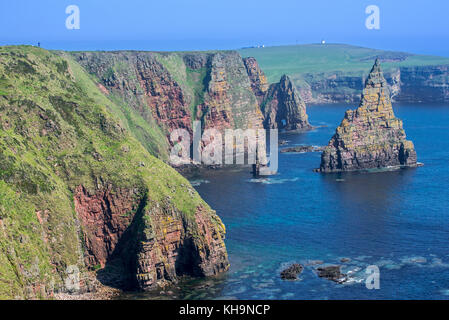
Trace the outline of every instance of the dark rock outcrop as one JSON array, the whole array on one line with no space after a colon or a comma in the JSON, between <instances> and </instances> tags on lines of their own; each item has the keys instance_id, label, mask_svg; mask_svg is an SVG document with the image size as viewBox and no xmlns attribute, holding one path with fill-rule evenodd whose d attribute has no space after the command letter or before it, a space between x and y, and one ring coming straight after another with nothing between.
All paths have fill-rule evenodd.
<instances>
[{"instance_id":1,"label":"dark rock outcrop","mask_svg":"<svg viewBox=\"0 0 449 320\"><path fill-rule=\"evenodd\" d=\"M328 279L329 280L339 283L343 283L347 281L347 275L342 273L341 274L340 266L334 265L336 266L329 266L319 267L316 269L319 277Z\"/></svg>"},{"instance_id":2,"label":"dark rock outcrop","mask_svg":"<svg viewBox=\"0 0 449 320\"><path fill-rule=\"evenodd\" d=\"M298 276L303 270L304 269L302 265L296 263L291 265L290 266L282 271L281 271L280 275L281 279L288 280L295 280L299 277Z\"/></svg>"},{"instance_id":3,"label":"dark rock outcrop","mask_svg":"<svg viewBox=\"0 0 449 320\"><path fill-rule=\"evenodd\" d=\"M407 140L402 125L402 121L395 117L390 99L390 95L387 83L382 73L379 60L377 59L365 83L360 105L358 109L346 111L345 117L322 154L320 168L316 171L323 172L336 172L400 166L417 166L416 154L413 143Z\"/></svg>"}]
</instances>

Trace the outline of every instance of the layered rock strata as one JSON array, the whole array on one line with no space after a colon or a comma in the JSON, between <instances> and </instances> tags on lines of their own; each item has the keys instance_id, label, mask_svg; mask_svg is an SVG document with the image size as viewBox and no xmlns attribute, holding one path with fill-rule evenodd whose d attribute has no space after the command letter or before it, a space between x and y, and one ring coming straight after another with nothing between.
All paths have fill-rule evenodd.
<instances>
[{"instance_id":1,"label":"layered rock strata","mask_svg":"<svg viewBox=\"0 0 449 320\"><path fill-rule=\"evenodd\" d=\"M251 87L260 105L263 102L265 95L269 88L269 84L266 77L264 73L261 69L258 63L254 57L247 57L243 59L249 77L251 82Z\"/></svg>"},{"instance_id":2,"label":"layered rock strata","mask_svg":"<svg viewBox=\"0 0 449 320\"><path fill-rule=\"evenodd\" d=\"M264 115L264 127L271 129L296 130L309 130L313 127L308 123L308 116L306 112L306 106L295 86L287 75L283 75L278 83L272 84L269 88L261 105L261 108Z\"/></svg>"},{"instance_id":3,"label":"layered rock strata","mask_svg":"<svg viewBox=\"0 0 449 320\"><path fill-rule=\"evenodd\" d=\"M377 58L365 84L359 109L346 111L345 117L322 154L319 172L336 172L400 166L417 166L417 158L413 143L408 141L400 119L395 117L391 103L388 85L382 73L380 63Z\"/></svg>"},{"instance_id":4,"label":"layered rock strata","mask_svg":"<svg viewBox=\"0 0 449 320\"><path fill-rule=\"evenodd\" d=\"M132 52L122 51L120 52L89 52L71 53L76 61L97 78L104 89L111 93L114 98L123 101L129 112L135 113L142 118L151 126L157 125L167 137L173 129L183 128L192 133L193 121L197 120L202 122L202 129L213 128L218 130L233 129L263 128L263 119L255 96L251 89L251 83L243 61L239 54L234 51L182 53ZM139 123L130 123L130 126L138 129ZM148 138L148 134L137 136L144 140ZM168 143L166 139L164 148L168 149Z\"/></svg>"}]
</instances>

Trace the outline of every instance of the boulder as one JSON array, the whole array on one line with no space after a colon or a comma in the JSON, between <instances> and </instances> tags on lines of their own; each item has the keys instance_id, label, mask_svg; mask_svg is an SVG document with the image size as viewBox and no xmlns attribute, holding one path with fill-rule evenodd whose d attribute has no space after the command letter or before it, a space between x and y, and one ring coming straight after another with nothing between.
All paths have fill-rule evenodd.
<instances>
[{"instance_id":1,"label":"boulder","mask_svg":"<svg viewBox=\"0 0 449 320\"><path fill-rule=\"evenodd\" d=\"M285 269L280 273L281 279L288 280L295 280L299 277L298 276L303 270L304 269L302 265L296 263L289 266L289 267Z\"/></svg>"}]
</instances>

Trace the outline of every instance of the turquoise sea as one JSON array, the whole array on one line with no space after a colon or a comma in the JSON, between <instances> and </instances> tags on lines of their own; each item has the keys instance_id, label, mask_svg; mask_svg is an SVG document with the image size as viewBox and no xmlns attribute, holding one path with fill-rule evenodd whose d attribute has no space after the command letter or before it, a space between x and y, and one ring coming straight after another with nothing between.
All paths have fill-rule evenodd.
<instances>
[{"instance_id":1,"label":"turquoise sea","mask_svg":"<svg viewBox=\"0 0 449 320\"><path fill-rule=\"evenodd\" d=\"M171 292L159 294L157 298L195 299L449 299L449 106L431 105L394 105L395 115L403 120L408 139L414 142L419 161L425 163L423 167L373 173L321 174L311 171L320 164L320 153L280 153L279 158L279 171L277 175L260 179L253 179L248 168L209 171L193 178L192 183L201 195L217 212L227 227L227 245L231 266L229 272L216 278L183 282ZM289 141L284 147L299 145L326 145L349 105L318 105L307 107L311 124L325 126L306 133L280 134L279 138ZM326 264L340 264L343 272L350 275L350 282L339 284L317 277L315 269L317 265L307 265L310 260L321 260ZM294 261L306 266L298 281L282 281L279 276L282 267ZM380 289L368 290L365 285L367 265L378 265L380 272ZM156 297L152 294L131 294L124 297L150 299ZM339 262L342 257L352 259L346 263Z\"/></svg>"}]
</instances>

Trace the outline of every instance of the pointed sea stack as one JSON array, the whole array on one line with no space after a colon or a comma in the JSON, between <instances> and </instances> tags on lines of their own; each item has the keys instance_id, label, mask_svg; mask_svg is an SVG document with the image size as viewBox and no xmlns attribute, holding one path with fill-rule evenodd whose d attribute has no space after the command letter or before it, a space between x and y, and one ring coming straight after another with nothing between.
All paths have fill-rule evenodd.
<instances>
[{"instance_id":1,"label":"pointed sea stack","mask_svg":"<svg viewBox=\"0 0 449 320\"><path fill-rule=\"evenodd\" d=\"M394 167L417 166L417 158L413 143L408 141L400 119L395 117L390 99L388 86L381 69L379 59L377 59L365 83L365 87L363 91L359 108L355 110L347 110L344 118L339 127L322 154L320 168L315 171L322 172L335 172L360 170L377 168Z\"/></svg>"},{"instance_id":2,"label":"pointed sea stack","mask_svg":"<svg viewBox=\"0 0 449 320\"><path fill-rule=\"evenodd\" d=\"M261 105L261 108L264 115L264 127L268 129L301 130L309 130L313 128L308 121L308 116L306 112L306 106L295 86L287 75L283 75L278 83L272 84L269 88Z\"/></svg>"}]
</instances>

